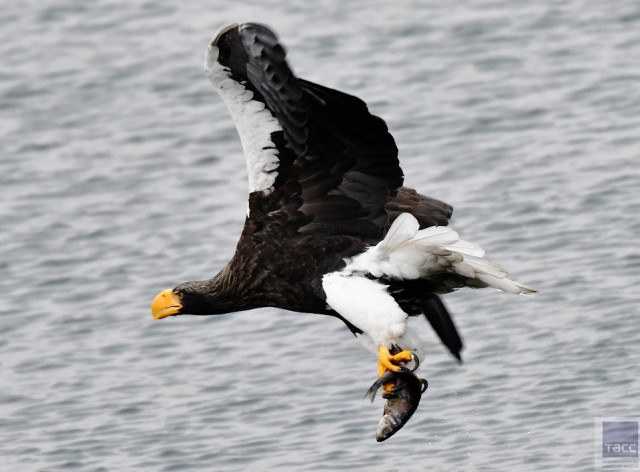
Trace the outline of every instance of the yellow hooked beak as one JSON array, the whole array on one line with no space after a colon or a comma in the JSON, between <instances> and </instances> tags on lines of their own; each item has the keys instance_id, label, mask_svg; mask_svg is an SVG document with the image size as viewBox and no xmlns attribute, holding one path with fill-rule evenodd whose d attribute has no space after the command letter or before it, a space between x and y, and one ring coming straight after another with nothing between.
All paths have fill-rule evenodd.
<instances>
[{"instance_id":1,"label":"yellow hooked beak","mask_svg":"<svg viewBox=\"0 0 640 472\"><path fill-rule=\"evenodd\" d=\"M157 320L172 315L178 314L182 307L180 295L169 289L167 289L158 294L152 302L152 315Z\"/></svg>"}]
</instances>

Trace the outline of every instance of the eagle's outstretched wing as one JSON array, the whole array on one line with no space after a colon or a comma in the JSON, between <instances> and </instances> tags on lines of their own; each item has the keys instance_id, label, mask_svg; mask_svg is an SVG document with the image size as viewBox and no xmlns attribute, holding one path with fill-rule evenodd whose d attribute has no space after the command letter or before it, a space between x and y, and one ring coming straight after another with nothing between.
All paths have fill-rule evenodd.
<instances>
[{"instance_id":1,"label":"eagle's outstretched wing","mask_svg":"<svg viewBox=\"0 0 640 472\"><path fill-rule=\"evenodd\" d=\"M205 67L208 76L228 105L239 132L247 161L249 176L249 210L259 214L281 211L298 213L299 231L304 233L357 235L372 241L381 239L389 223L386 206L398 193L403 181L396 145L383 120L369 112L365 103L358 98L296 77L287 63L285 51L272 31L263 25L249 24L224 26L215 36L207 51ZM438 201L444 222L450 213L450 207Z\"/></svg>"}]
</instances>

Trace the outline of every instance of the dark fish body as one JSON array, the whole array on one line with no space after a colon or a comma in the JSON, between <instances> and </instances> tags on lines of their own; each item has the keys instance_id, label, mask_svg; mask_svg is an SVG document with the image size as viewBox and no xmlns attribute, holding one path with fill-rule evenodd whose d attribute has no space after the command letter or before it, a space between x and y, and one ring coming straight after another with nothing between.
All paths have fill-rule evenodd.
<instances>
[{"instance_id":1,"label":"dark fish body","mask_svg":"<svg viewBox=\"0 0 640 472\"><path fill-rule=\"evenodd\" d=\"M383 385L392 382L396 385L390 391L383 394L383 398L387 399L383 412L383 416L379 422L376 434L376 440L380 442L384 441L393 435L403 427L409 420L416 410L420 402L422 394L427 388L428 384L426 380L419 378L412 372L408 370L404 370L397 372L388 371L373 384L365 396L373 400L378 389Z\"/></svg>"}]
</instances>

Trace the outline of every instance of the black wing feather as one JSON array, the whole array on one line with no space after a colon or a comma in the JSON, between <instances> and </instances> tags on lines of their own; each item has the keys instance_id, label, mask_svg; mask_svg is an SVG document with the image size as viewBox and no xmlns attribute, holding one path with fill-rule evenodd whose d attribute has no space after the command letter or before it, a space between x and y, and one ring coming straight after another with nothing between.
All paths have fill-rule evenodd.
<instances>
[{"instance_id":1,"label":"black wing feather","mask_svg":"<svg viewBox=\"0 0 640 472\"><path fill-rule=\"evenodd\" d=\"M385 205L403 183L403 175L399 164L395 142L383 120L370 114L365 103L358 98L296 77L286 62L286 52L273 32L263 25L247 23L228 30L217 41L219 52L219 62L230 69L233 79L242 83L253 92L255 99L263 102L281 124L284 140L272 135L272 140L278 148L280 162L274 191L268 195L250 197L251 214L258 216L281 210L289 213L289 222L293 224L295 211L300 212L299 230L304 233L355 235L372 242L382 237L389 222Z\"/></svg>"}]
</instances>

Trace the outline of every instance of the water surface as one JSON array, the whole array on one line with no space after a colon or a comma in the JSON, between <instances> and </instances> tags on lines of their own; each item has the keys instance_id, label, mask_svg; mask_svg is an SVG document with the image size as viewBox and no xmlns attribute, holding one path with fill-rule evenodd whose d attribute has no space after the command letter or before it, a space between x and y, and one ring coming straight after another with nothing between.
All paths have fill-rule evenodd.
<instances>
[{"instance_id":1,"label":"water surface","mask_svg":"<svg viewBox=\"0 0 640 472\"><path fill-rule=\"evenodd\" d=\"M5 4L0 15L1 242L0 275L3 295L0 344L0 455L3 470L183 470L588 470L593 461L593 417L640 416L640 335L638 331L640 189L640 4L632 1L506 2L324 2L320 5L252 2L62 2L46 1ZM228 113L201 71L206 43L219 26L230 21L261 21L274 27L287 46L297 75L361 96L387 122L398 143L408 184L456 206L452 225L512 271L512 277L541 291L534 299L488 291L462 291L445 297L465 339L464 366L456 365L423 322L419 326L428 354L422 371L431 385L410 425L386 443L376 444L373 434L383 406L360 400L376 374L375 361L336 319L267 309L209 318L182 317L153 322L148 304L157 292L186 280L209 277L232 256L246 206L246 177L239 141Z\"/></svg>"}]
</instances>

